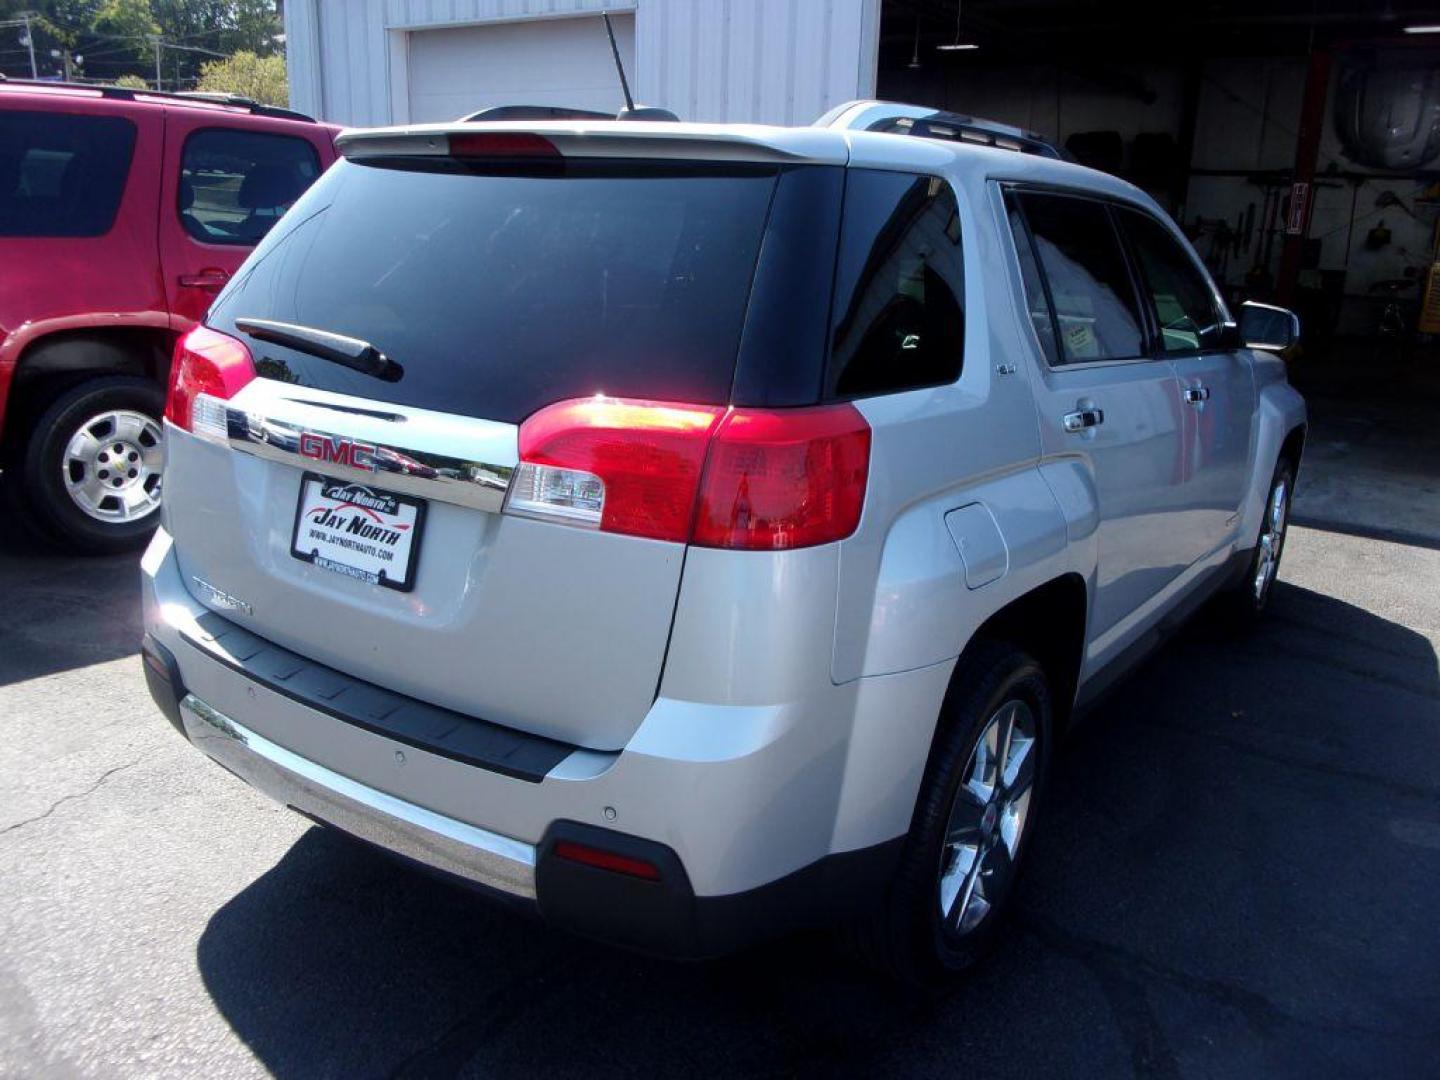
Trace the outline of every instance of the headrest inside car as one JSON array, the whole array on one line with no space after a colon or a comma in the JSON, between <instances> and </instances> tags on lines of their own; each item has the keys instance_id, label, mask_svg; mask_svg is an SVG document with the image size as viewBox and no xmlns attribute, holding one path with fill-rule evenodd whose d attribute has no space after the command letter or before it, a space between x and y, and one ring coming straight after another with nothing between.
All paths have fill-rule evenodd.
<instances>
[{"instance_id":1,"label":"headrest inside car","mask_svg":"<svg viewBox=\"0 0 1440 1080\"><path fill-rule=\"evenodd\" d=\"M245 176L238 193L238 204L247 210L266 209L287 205L295 200L303 189L304 183L294 166L286 164L260 164Z\"/></svg>"}]
</instances>

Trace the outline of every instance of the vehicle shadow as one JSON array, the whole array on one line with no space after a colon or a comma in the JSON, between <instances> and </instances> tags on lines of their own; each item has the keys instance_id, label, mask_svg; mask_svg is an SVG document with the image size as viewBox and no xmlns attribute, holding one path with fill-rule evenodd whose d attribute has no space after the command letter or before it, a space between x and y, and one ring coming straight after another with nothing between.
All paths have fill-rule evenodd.
<instances>
[{"instance_id":1,"label":"vehicle shadow","mask_svg":"<svg viewBox=\"0 0 1440 1080\"><path fill-rule=\"evenodd\" d=\"M717 962L677 965L575 940L409 869L326 829L310 829L277 864L213 915L197 946L198 967L215 1005L268 1071L280 1076L933 1074L954 1071L1013 1076L1212 1073L1425 1072L1438 1049L1430 1004L1440 1000L1440 927L1421 898L1440 876L1440 767L1433 752L1440 700L1435 648L1422 636L1350 605L1282 582L1268 623L1244 637L1204 618L1175 638L1089 717L1059 755L1007 940L978 970L942 995L905 991L857 970L827 939L796 938Z\"/></svg>"},{"instance_id":2,"label":"vehicle shadow","mask_svg":"<svg viewBox=\"0 0 1440 1080\"><path fill-rule=\"evenodd\" d=\"M139 552L99 558L73 557L22 525L6 501L7 492L0 490L0 686L137 654L143 627L139 599ZM0 486L8 481L0 475Z\"/></svg>"}]
</instances>

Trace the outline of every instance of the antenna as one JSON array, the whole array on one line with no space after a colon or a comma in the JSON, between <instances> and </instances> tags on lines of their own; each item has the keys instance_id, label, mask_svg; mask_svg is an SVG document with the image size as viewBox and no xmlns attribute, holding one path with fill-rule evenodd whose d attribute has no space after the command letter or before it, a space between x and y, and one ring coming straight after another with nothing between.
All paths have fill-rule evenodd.
<instances>
[{"instance_id":1,"label":"antenna","mask_svg":"<svg viewBox=\"0 0 1440 1080\"><path fill-rule=\"evenodd\" d=\"M634 111L635 107L619 52L608 11L602 11L601 14L609 40L612 53L619 77L625 101L626 111L630 112Z\"/></svg>"},{"instance_id":2,"label":"antenna","mask_svg":"<svg viewBox=\"0 0 1440 1080\"><path fill-rule=\"evenodd\" d=\"M628 82L619 53L614 32L608 12L602 10L601 15L604 23L625 101L625 107L617 114L616 119L622 121L662 121L673 122L679 119L674 113L658 107L636 106L632 97Z\"/></svg>"}]
</instances>

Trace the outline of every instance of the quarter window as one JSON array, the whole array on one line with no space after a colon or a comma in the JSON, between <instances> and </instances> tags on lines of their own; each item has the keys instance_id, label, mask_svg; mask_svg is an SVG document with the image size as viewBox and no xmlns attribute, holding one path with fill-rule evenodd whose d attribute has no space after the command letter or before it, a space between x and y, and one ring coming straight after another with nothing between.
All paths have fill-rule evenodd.
<instances>
[{"instance_id":1,"label":"quarter window","mask_svg":"<svg viewBox=\"0 0 1440 1080\"><path fill-rule=\"evenodd\" d=\"M1161 337L1161 347L1165 353L1186 352L1218 347L1223 340L1224 319L1209 283L1170 232L1150 216L1130 210L1121 210L1119 216L1131 245L1144 285L1152 300Z\"/></svg>"},{"instance_id":2,"label":"quarter window","mask_svg":"<svg viewBox=\"0 0 1440 1080\"><path fill-rule=\"evenodd\" d=\"M94 237L106 234L113 225L126 182L136 136L135 124L120 117L72 115L29 111L0 111L0 237Z\"/></svg>"},{"instance_id":3,"label":"quarter window","mask_svg":"<svg viewBox=\"0 0 1440 1080\"><path fill-rule=\"evenodd\" d=\"M1016 249L1028 315L1048 364L1054 366L1058 361L1055 328L1030 237L1023 218L1012 200L1008 208L1008 215Z\"/></svg>"},{"instance_id":4,"label":"quarter window","mask_svg":"<svg viewBox=\"0 0 1440 1080\"><path fill-rule=\"evenodd\" d=\"M961 372L964 332L962 247L957 203L951 186L940 178L854 168L847 177L837 271L831 353L825 381L825 397L857 397L953 382Z\"/></svg>"},{"instance_id":5,"label":"quarter window","mask_svg":"<svg viewBox=\"0 0 1440 1080\"><path fill-rule=\"evenodd\" d=\"M1139 306L1118 237L1104 204L1085 198L1025 192L1014 196L1026 216L1056 321L1062 363L1138 358L1146 354Z\"/></svg>"},{"instance_id":6,"label":"quarter window","mask_svg":"<svg viewBox=\"0 0 1440 1080\"><path fill-rule=\"evenodd\" d=\"M183 226L193 238L210 243L254 246L321 172L317 152L307 140L290 136L217 128L196 132L186 141L182 157L178 207Z\"/></svg>"}]
</instances>

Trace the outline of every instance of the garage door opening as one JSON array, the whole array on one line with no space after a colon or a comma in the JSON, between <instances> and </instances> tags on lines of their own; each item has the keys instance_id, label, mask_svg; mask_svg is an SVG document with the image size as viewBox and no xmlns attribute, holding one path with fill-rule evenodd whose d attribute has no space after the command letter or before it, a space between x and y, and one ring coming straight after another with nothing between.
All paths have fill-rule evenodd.
<instances>
[{"instance_id":1,"label":"garage door opening","mask_svg":"<svg viewBox=\"0 0 1440 1080\"><path fill-rule=\"evenodd\" d=\"M408 45L408 98L410 122L435 122L452 120L489 106L524 104L571 107L616 113L624 103L603 21L593 16L528 21L411 32ZM635 69L635 15L611 15L619 54L632 80Z\"/></svg>"}]
</instances>

